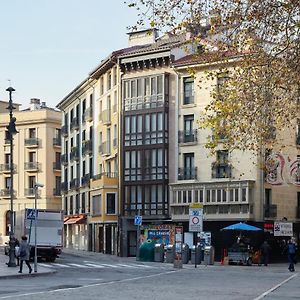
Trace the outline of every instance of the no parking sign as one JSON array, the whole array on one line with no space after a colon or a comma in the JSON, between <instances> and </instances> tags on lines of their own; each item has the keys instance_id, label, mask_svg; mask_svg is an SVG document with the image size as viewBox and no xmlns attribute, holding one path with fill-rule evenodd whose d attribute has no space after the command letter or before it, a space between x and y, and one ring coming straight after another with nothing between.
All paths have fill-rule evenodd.
<instances>
[{"instance_id":1,"label":"no parking sign","mask_svg":"<svg viewBox=\"0 0 300 300\"><path fill-rule=\"evenodd\" d=\"M192 204L191 203L189 210L189 231L192 232L202 232L203 230L203 205L196 203Z\"/></svg>"}]
</instances>

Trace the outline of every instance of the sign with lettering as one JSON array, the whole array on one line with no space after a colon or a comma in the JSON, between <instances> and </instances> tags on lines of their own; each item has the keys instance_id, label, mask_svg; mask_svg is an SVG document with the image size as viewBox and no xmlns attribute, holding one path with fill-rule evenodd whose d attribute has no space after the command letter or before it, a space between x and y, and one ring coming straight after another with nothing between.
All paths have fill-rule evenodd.
<instances>
[{"instance_id":1,"label":"sign with lettering","mask_svg":"<svg viewBox=\"0 0 300 300\"><path fill-rule=\"evenodd\" d=\"M293 223L291 222L274 222L274 236L285 236L289 237L293 236Z\"/></svg>"}]
</instances>

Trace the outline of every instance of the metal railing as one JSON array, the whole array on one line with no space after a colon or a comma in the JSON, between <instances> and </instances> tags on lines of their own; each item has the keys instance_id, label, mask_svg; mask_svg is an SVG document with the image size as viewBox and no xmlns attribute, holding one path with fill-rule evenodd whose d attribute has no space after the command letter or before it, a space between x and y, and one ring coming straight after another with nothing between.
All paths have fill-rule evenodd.
<instances>
[{"instance_id":1,"label":"metal railing","mask_svg":"<svg viewBox=\"0 0 300 300\"><path fill-rule=\"evenodd\" d=\"M84 117L86 121L91 121L93 118L93 111L92 107L90 107L86 109L84 113Z\"/></svg>"},{"instance_id":2,"label":"metal railing","mask_svg":"<svg viewBox=\"0 0 300 300\"><path fill-rule=\"evenodd\" d=\"M93 180L97 180L103 178L103 177L110 178L116 178L118 177L118 173L116 172L102 172L102 173L94 175L93 178Z\"/></svg>"},{"instance_id":3,"label":"metal railing","mask_svg":"<svg viewBox=\"0 0 300 300\"><path fill-rule=\"evenodd\" d=\"M39 139L37 138L26 138L25 141L25 146L38 146L39 144Z\"/></svg>"},{"instance_id":4,"label":"metal railing","mask_svg":"<svg viewBox=\"0 0 300 300\"><path fill-rule=\"evenodd\" d=\"M54 137L53 140L53 145L56 146L61 146L61 138L59 137Z\"/></svg>"},{"instance_id":5,"label":"metal railing","mask_svg":"<svg viewBox=\"0 0 300 300\"><path fill-rule=\"evenodd\" d=\"M71 130L78 129L79 129L79 121L77 117L74 117L71 122L70 127Z\"/></svg>"},{"instance_id":6,"label":"metal railing","mask_svg":"<svg viewBox=\"0 0 300 300\"><path fill-rule=\"evenodd\" d=\"M25 188L24 194L26 195L24 196L33 197L35 196L35 191L37 189L33 188ZM38 190L36 192L37 192L37 196L40 196L40 192L42 191Z\"/></svg>"},{"instance_id":7,"label":"metal railing","mask_svg":"<svg viewBox=\"0 0 300 300\"><path fill-rule=\"evenodd\" d=\"M192 143L197 142L197 129L193 129L195 130L187 130L179 131L179 143Z\"/></svg>"},{"instance_id":8,"label":"metal railing","mask_svg":"<svg viewBox=\"0 0 300 300\"><path fill-rule=\"evenodd\" d=\"M67 135L68 137L68 127L65 125L61 127L61 134L66 137Z\"/></svg>"},{"instance_id":9,"label":"metal railing","mask_svg":"<svg viewBox=\"0 0 300 300\"><path fill-rule=\"evenodd\" d=\"M24 167L25 170L39 170L40 168L40 163L36 162L25 162Z\"/></svg>"},{"instance_id":10,"label":"metal railing","mask_svg":"<svg viewBox=\"0 0 300 300\"><path fill-rule=\"evenodd\" d=\"M70 189L77 189L79 186L79 181L76 177L74 180L73 178L70 182Z\"/></svg>"},{"instance_id":11,"label":"metal railing","mask_svg":"<svg viewBox=\"0 0 300 300\"><path fill-rule=\"evenodd\" d=\"M178 171L178 180L196 180L197 178L197 167L193 167L191 168L179 168Z\"/></svg>"},{"instance_id":12,"label":"metal railing","mask_svg":"<svg viewBox=\"0 0 300 300\"><path fill-rule=\"evenodd\" d=\"M57 162L53 162L53 170L59 170L60 172L61 168L61 164L58 160Z\"/></svg>"},{"instance_id":13,"label":"metal railing","mask_svg":"<svg viewBox=\"0 0 300 300\"><path fill-rule=\"evenodd\" d=\"M10 164L8 163L4 163L6 164L0 164L0 172L4 173L6 172L10 172ZM15 173L16 170L16 166L17 165L13 164L13 169Z\"/></svg>"},{"instance_id":14,"label":"metal railing","mask_svg":"<svg viewBox=\"0 0 300 300\"><path fill-rule=\"evenodd\" d=\"M61 163L62 165L66 165L68 162L68 155L66 154L62 154L61 157Z\"/></svg>"},{"instance_id":15,"label":"metal railing","mask_svg":"<svg viewBox=\"0 0 300 300\"><path fill-rule=\"evenodd\" d=\"M216 162L212 164L212 177L213 179L224 178L231 178L232 176L232 169L231 165L229 165L225 163L218 163Z\"/></svg>"},{"instance_id":16,"label":"metal railing","mask_svg":"<svg viewBox=\"0 0 300 300\"><path fill-rule=\"evenodd\" d=\"M81 179L81 185L83 186L87 186L89 184L91 176L89 175L91 174L88 174L84 175Z\"/></svg>"},{"instance_id":17,"label":"metal railing","mask_svg":"<svg viewBox=\"0 0 300 300\"><path fill-rule=\"evenodd\" d=\"M99 146L99 153L102 155L110 155L111 151L110 143L104 142L100 145Z\"/></svg>"},{"instance_id":18,"label":"metal railing","mask_svg":"<svg viewBox=\"0 0 300 300\"><path fill-rule=\"evenodd\" d=\"M70 154L70 160L78 160L79 158L79 148L77 147L73 147Z\"/></svg>"},{"instance_id":19,"label":"metal railing","mask_svg":"<svg viewBox=\"0 0 300 300\"><path fill-rule=\"evenodd\" d=\"M90 140L85 140L87 141L83 141L82 149L82 153L83 155L86 154L92 154L92 141Z\"/></svg>"},{"instance_id":20,"label":"metal railing","mask_svg":"<svg viewBox=\"0 0 300 300\"><path fill-rule=\"evenodd\" d=\"M277 205L272 204L270 205L265 205L264 208L264 214L265 218L276 218L277 216Z\"/></svg>"}]
</instances>

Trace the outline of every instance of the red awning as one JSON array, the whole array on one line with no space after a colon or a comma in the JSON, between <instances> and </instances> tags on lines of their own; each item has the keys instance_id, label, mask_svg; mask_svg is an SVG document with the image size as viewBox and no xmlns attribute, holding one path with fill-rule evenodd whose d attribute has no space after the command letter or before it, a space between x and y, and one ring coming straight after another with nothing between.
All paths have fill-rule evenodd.
<instances>
[{"instance_id":1,"label":"red awning","mask_svg":"<svg viewBox=\"0 0 300 300\"><path fill-rule=\"evenodd\" d=\"M81 224L85 222L86 218L85 216L75 216L77 217L73 217L67 218L69 219L65 221L64 224Z\"/></svg>"}]
</instances>

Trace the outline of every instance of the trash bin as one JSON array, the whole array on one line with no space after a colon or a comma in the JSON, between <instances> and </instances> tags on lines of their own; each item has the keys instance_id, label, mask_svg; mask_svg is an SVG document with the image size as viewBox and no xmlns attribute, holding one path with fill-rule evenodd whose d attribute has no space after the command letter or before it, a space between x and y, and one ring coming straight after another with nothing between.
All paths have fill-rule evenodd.
<instances>
[{"instance_id":1,"label":"trash bin","mask_svg":"<svg viewBox=\"0 0 300 300\"><path fill-rule=\"evenodd\" d=\"M199 245L195 246L194 244L191 249L191 263L194 264L201 264L201 246Z\"/></svg>"},{"instance_id":2,"label":"trash bin","mask_svg":"<svg viewBox=\"0 0 300 300\"><path fill-rule=\"evenodd\" d=\"M154 251L154 261L157 262L163 262L164 260L164 248L163 244L155 244Z\"/></svg>"},{"instance_id":3,"label":"trash bin","mask_svg":"<svg viewBox=\"0 0 300 300\"><path fill-rule=\"evenodd\" d=\"M182 263L184 264L188 264L189 260L189 248L188 244L183 244L182 247Z\"/></svg>"},{"instance_id":4,"label":"trash bin","mask_svg":"<svg viewBox=\"0 0 300 300\"><path fill-rule=\"evenodd\" d=\"M155 241L150 240L152 239L147 239L140 247L139 250L139 259L140 261L144 261L153 262L154 260L154 255Z\"/></svg>"},{"instance_id":5,"label":"trash bin","mask_svg":"<svg viewBox=\"0 0 300 300\"><path fill-rule=\"evenodd\" d=\"M167 245L166 250L166 263L173 263L174 261L175 252L174 245Z\"/></svg>"},{"instance_id":6,"label":"trash bin","mask_svg":"<svg viewBox=\"0 0 300 300\"><path fill-rule=\"evenodd\" d=\"M205 246L204 251L204 261L205 265L213 265L214 263L214 247L212 246Z\"/></svg>"}]
</instances>

